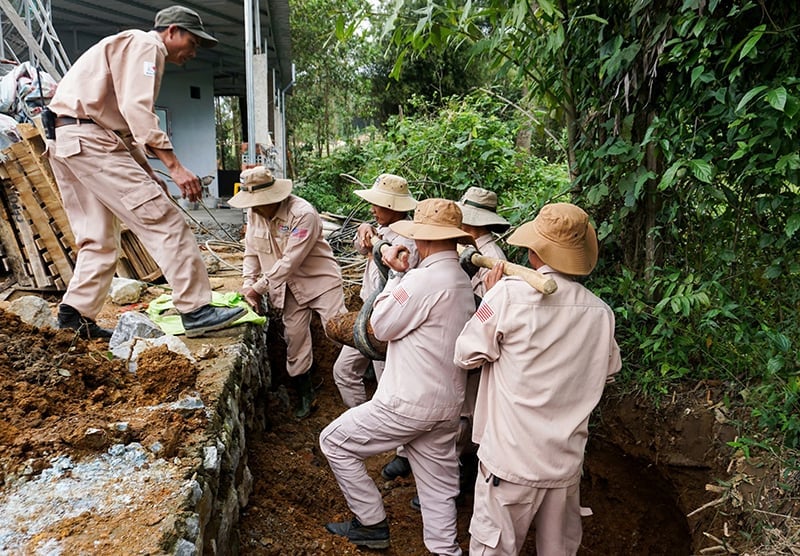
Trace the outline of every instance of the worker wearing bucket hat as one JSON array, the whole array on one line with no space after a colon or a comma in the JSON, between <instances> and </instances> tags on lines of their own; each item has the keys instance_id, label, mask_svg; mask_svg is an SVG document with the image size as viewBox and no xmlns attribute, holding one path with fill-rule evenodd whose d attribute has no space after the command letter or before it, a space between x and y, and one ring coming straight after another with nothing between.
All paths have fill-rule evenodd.
<instances>
[{"instance_id":1,"label":"worker wearing bucket hat","mask_svg":"<svg viewBox=\"0 0 800 556\"><path fill-rule=\"evenodd\" d=\"M503 261L507 260L505 254L496 241L496 234L502 233L508 230L510 223L497 213L498 199L495 192L479 187L469 187L458 202L463 215L461 228L472 236L481 255ZM458 442L458 450L460 461L462 491L472 490L474 484L475 475L477 472L477 446L471 440L474 411L480 377L480 368L471 370L468 374L465 401L462 411ZM485 292L484 279L489 272L488 268L479 268L471 278L474 294L481 298Z\"/></svg>"},{"instance_id":2,"label":"worker wearing bucket hat","mask_svg":"<svg viewBox=\"0 0 800 556\"><path fill-rule=\"evenodd\" d=\"M506 256L495 240L494 233L504 233L510 226L509 222L497 214L497 196L494 192L478 187L470 187L461 198L458 203L463 215L462 220L462 229L468 232L474 239L478 250L482 255L506 261ZM490 269L480 268L472 278L473 289L478 297L482 296L485 291L483 279Z\"/></svg>"},{"instance_id":3,"label":"worker wearing bucket hat","mask_svg":"<svg viewBox=\"0 0 800 556\"><path fill-rule=\"evenodd\" d=\"M274 178L267 167L260 166L242 171L240 191L228 201L232 207L248 209L248 218L243 265L243 294L248 303L260 312L263 306L262 299L266 295L271 306L281 310L287 351L286 369L294 384L299 400L295 413L296 418L305 418L312 412L314 397L311 372L313 362L310 323L314 311L319 315L324 326L330 318L346 312L340 268L329 245L322 235L322 224L319 214L310 203L292 193L292 180Z\"/></svg>"},{"instance_id":4,"label":"worker wearing bucket hat","mask_svg":"<svg viewBox=\"0 0 800 556\"><path fill-rule=\"evenodd\" d=\"M557 281L557 291L545 296L517 277L502 277L502 265L497 265L486 278L488 289L478 310L461 331L455 346L455 363L466 370L482 364L472 439L479 444L480 465L475 487L470 553L519 554L531 523L535 521L537 555L576 554L582 537L579 485L590 414L601 398L605 385L621 367L620 352L614 337L614 311L573 277L589 275L597 263L598 243L587 213L571 203L545 204L534 220L522 225L509 237L509 243L527 248L531 266ZM508 500L522 501L509 506Z\"/></svg>"},{"instance_id":5,"label":"worker wearing bucket hat","mask_svg":"<svg viewBox=\"0 0 800 556\"><path fill-rule=\"evenodd\" d=\"M354 240L355 249L362 255L368 256L363 276L360 297L365 303L385 285L385 280L372 256L373 238L378 238L392 245L401 244L407 249L409 266L414 269L418 261L418 254L413 240L407 239L390 229L391 224L408 218L408 211L413 210L417 203L410 193L406 179L392 174L381 174L375 181L371 188L353 191L356 195L370 203L376 226L368 222L364 222L359 225ZM348 408L364 403L367 399L364 376L371 363L378 381L383 371L383 361L372 360L355 348L344 345L333 367L334 380L344 403Z\"/></svg>"},{"instance_id":6,"label":"worker wearing bucket hat","mask_svg":"<svg viewBox=\"0 0 800 556\"><path fill-rule=\"evenodd\" d=\"M404 445L413 471L422 508L425 545L431 553L451 555L462 554L458 544L455 499L459 492L456 438L466 376L453 362L453 347L456 336L475 309L474 298L468 276L459 265L456 242L472 240L461 228L461 212L455 202L442 199L426 199L417 204L413 221L404 220L391 224L391 230L415 240L420 257L418 267L390 280L376 300L371 322L376 338L388 342L385 369L372 399L345 412L320 433L320 445L355 517L349 522L329 523L326 528L360 546L383 549L389 545L389 531L381 494L362 463L366 458ZM395 263L394 270L405 271L403 264ZM400 245L389 249L401 251Z\"/></svg>"}]
</instances>

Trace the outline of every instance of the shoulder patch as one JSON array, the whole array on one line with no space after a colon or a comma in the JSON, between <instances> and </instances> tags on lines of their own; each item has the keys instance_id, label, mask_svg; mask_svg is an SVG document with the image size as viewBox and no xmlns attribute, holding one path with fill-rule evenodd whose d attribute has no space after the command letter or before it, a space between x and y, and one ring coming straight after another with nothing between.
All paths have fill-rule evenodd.
<instances>
[{"instance_id":1,"label":"shoulder patch","mask_svg":"<svg viewBox=\"0 0 800 556\"><path fill-rule=\"evenodd\" d=\"M492 309L485 301L479 307L475 313L475 315L481 323L485 322L495 314Z\"/></svg>"},{"instance_id":2,"label":"shoulder patch","mask_svg":"<svg viewBox=\"0 0 800 556\"><path fill-rule=\"evenodd\" d=\"M154 77L156 74L156 66L155 62L145 61L143 64L143 73L145 77Z\"/></svg>"},{"instance_id":3,"label":"shoulder patch","mask_svg":"<svg viewBox=\"0 0 800 556\"><path fill-rule=\"evenodd\" d=\"M308 228L304 228L294 227L291 233L291 236L301 240L307 237L308 233Z\"/></svg>"},{"instance_id":4,"label":"shoulder patch","mask_svg":"<svg viewBox=\"0 0 800 556\"><path fill-rule=\"evenodd\" d=\"M409 300L410 296L402 286L399 286L392 291L392 295L402 307L405 303Z\"/></svg>"}]
</instances>

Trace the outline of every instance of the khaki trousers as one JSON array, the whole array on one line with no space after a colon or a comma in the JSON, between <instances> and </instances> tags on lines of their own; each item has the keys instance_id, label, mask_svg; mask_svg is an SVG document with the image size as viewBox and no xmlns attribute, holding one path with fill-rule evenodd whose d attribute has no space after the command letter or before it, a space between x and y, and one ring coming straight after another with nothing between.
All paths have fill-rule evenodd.
<instances>
[{"instance_id":1,"label":"khaki trousers","mask_svg":"<svg viewBox=\"0 0 800 556\"><path fill-rule=\"evenodd\" d=\"M463 554L457 542L457 517L455 500L459 492L459 473L455 447L458 419L439 422L420 421L396 414L370 400L347 411L327 426L320 434L320 446L327 459L351 511L364 525L372 525L385 519L386 515L381 494L367 472L364 459L393 449L403 444L414 475L422 513L424 542L427 549L434 554L457 556Z\"/></svg>"},{"instance_id":2,"label":"khaki trousers","mask_svg":"<svg viewBox=\"0 0 800 556\"><path fill-rule=\"evenodd\" d=\"M469 556L504 556L520 554L531 524L535 524L536 548L537 556L574 556L577 552L582 538L581 512L579 502L579 483L563 488L536 488L500 480L496 485L489 471L481 464L475 486L473 515L470 525L471 542Z\"/></svg>"},{"instance_id":3,"label":"khaki trousers","mask_svg":"<svg viewBox=\"0 0 800 556\"><path fill-rule=\"evenodd\" d=\"M333 367L333 374L334 380L344 403L349 409L363 403L367 400L366 390L363 380L366 370L370 363L370 359L361 353L358 349L344 345ZM385 363L381 361L371 361L376 375L376 379L380 379Z\"/></svg>"},{"instance_id":4,"label":"khaki trousers","mask_svg":"<svg viewBox=\"0 0 800 556\"><path fill-rule=\"evenodd\" d=\"M310 326L312 316L314 312L319 314L324 328L329 320L336 316L347 312L345 304L343 291L341 287L330 289L312 300L308 304L300 305L287 286L285 293L282 321L284 325L284 337L287 347L287 374L292 377L300 375L309 370L313 362L312 344Z\"/></svg>"},{"instance_id":5,"label":"khaki trousers","mask_svg":"<svg viewBox=\"0 0 800 556\"><path fill-rule=\"evenodd\" d=\"M209 279L194 236L179 210L159 185L153 181L135 160L115 133L93 124L59 126L56 141L48 141L48 156L78 248L76 266L62 302L73 307L86 317L95 319L104 304L116 267L118 256L119 221L123 222L138 238L161 269L173 292L173 301L177 310L184 314L209 303L211 299Z\"/></svg>"}]
</instances>

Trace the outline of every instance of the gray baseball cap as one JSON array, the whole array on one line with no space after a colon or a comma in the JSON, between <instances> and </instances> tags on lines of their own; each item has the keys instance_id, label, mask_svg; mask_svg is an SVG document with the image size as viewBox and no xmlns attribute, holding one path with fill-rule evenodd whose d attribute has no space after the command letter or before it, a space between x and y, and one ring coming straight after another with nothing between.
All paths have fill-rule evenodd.
<instances>
[{"instance_id":1,"label":"gray baseball cap","mask_svg":"<svg viewBox=\"0 0 800 556\"><path fill-rule=\"evenodd\" d=\"M211 48L218 44L218 40L205 31L199 14L193 10L179 5L175 5L161 10L156 14L154 28L165 27L171 25L175 25L192 33L200 39L200 46L207 48Z\"/></svg>"}]
</instances>

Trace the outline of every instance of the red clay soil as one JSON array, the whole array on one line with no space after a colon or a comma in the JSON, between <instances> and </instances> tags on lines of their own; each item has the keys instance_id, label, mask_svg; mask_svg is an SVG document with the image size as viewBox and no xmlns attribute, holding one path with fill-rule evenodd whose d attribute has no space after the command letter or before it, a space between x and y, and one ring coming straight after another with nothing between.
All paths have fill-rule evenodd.
<instances>
[{"instance_id":1,"label":"red clay soil","mask_svg":"<svg viewBox=\"0 0 800 556\"><path fill-rule=\"evenodd\" d=\"M76 459L85 455L101 453L114 443L140 442L146 446L148 441L158 439L165 447L165 458L175 454L187 434L205 424L190 417L185 418L175 412L137 412L136 408L177 400L180 394L194 385L196 370L188 359L163 348L143 353L139 361L136 374L129 372L124 361L108 359L107 342L80 340L72 331L34 328L23 323L14 315L0 310L0 411L0 487L12 476L35 473L48 466L49 459L66 453ZM113 424L127 421L127 429L119 431Z\"/></svg>"}]
</instances>

